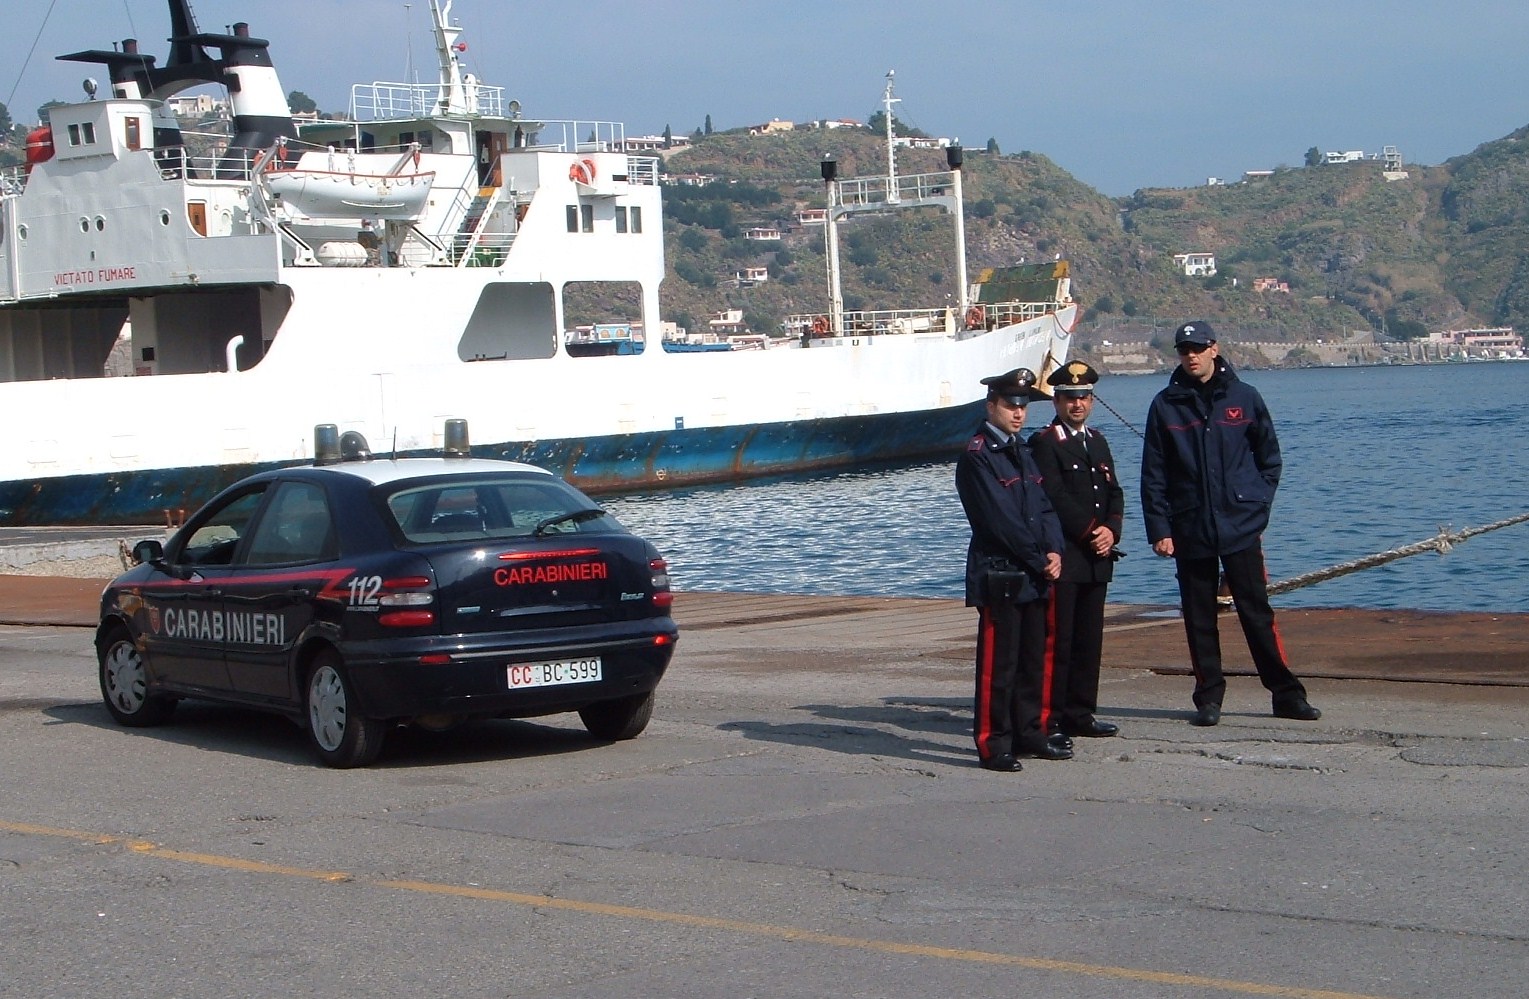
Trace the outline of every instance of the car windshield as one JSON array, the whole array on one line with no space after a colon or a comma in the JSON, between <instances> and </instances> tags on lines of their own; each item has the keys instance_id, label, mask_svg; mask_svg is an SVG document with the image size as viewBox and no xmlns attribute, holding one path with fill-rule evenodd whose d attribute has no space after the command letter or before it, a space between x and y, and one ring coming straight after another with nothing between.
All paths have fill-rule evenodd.
<instances>
[{"instance_id":1,"label":"car windshield","mask_svg":"<svg viewBox=\"0 0 1529 999\"><path fill-rule=\"evenodd\" d=\"M418 544L584 533L609 533L623 530L617 521L580 492L560 480L549 478L453 478L432 481L391 483L385 497L387 507L404 538Z\"/></svg>"}]
</instances>

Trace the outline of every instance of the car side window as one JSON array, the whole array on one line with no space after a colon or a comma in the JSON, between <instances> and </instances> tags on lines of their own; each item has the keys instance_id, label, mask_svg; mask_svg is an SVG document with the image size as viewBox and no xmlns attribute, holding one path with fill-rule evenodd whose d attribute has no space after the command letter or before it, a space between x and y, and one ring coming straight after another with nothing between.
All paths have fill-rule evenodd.
<instances>
[{"instance_id":1,"label":"car side window","mask_svg":"<svg viewBox=\"0 0 1529 999\"><path fill-rule=\"evenodd\" d=\"M175 559L188 565L223 566L231 564L235 550L247 531L251 519L264 499L266 487L263 483L259 488L239 494L219 506L205 511L188 526L190 533Z\"/></svg>"},{"instance_id":2,"label":"car side window","mask_svg":"<svg viewBox=\"0 0 1529 999\"><path fill-rule=\"evenodd\" d=\"M335 532L326 494L321 486L300 482L282 482L276 486L267 509L255 526L241 564L256 565L280 565L330 560L337 556Z\"/></svg>"}]
</instances>

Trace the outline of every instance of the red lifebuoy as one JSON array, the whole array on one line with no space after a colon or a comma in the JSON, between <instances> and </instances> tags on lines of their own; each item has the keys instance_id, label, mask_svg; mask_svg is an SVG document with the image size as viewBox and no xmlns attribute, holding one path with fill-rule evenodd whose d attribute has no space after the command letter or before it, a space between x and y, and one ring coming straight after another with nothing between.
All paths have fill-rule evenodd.
<instances>
[{"instance_id":1,"label":"red lifebuoy","mask_svg":"<svg viewBox=\"0 0 1529 999\"><path fill-rule=\"evenodd\" d=\"M596 175L596 168L593 159L586 158L575 162L570 168L569 179L578 183L587 184L592 183Z\"/></svg>"},{"instance_id":2,"label":"red lifebuoy","mask_svg":"<svg viewBox=\"0 0 1529 999\"><path fill-rule=\"evenodd\" d=\"M972 329L981 328L985 326L985 310L983 306L979 305L975 305L970 308L967 315L967 328Z\"/></svg>"},{"instance_id":3,"label":"red lifebuoy","mask_svg":"<svg viewBox=\"0 0 1529 999\"><path fill-rule=\"evenodd\" d=\"M829 324L826 316L816 316L812 323L812 332L816 335L826 335L829 331Z\"/></svg>"}]
</instances>

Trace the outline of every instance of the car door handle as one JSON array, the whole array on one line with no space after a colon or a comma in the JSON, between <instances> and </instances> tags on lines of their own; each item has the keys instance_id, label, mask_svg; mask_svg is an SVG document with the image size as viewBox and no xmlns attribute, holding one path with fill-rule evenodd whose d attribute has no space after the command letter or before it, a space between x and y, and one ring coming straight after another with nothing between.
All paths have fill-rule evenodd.
<instances>
[{"instance_id":1,"label":"car door handle","mask_svg":"<svg viewBox=\"0 0 1529 999\"><path fill-rule=\"evenodd\" d=\"M287 595L296 597L307 598L312 598L317 592L314 587L302 586L293 586L287 591Z\"/></svg>"}]
</instances>

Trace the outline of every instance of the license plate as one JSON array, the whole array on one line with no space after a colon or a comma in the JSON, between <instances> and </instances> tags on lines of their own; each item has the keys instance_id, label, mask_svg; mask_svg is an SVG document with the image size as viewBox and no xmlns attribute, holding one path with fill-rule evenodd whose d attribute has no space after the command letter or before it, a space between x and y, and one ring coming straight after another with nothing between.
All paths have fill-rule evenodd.
<instances>
[{"instance_id":1,"label":"license plate","mask_svg":"<svg viewBox=\"0 0 1529 999\"><path fill-rule=\"evenodd\" d=\"M599 657L580 659L511 664L507 668L508 688L513 689L593 682L602 680L602 663Z\"/></svg>"}]
</instances>

